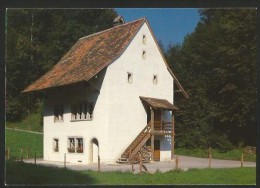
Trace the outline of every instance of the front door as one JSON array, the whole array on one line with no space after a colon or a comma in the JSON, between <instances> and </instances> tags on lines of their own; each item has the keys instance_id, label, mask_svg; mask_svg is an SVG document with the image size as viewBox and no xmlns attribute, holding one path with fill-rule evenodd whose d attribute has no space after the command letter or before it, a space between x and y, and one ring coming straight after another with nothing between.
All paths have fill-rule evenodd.
<instances>
[{"instance_id":1,"label":"front door","mask_svg":"<svg viewBox=\"0 0 260 188\"><path fill-rule=\"evenodd\" d=\"M160 161L160 140L154 140L154 157L153 155L154 161ZM149 148L151 148L151 139L150 139L146 142L146 146Z\"/></svg>"},{"instance_id":2,"label":"front door","mask_svg":"<svg viewBox=\"0 0 260 188\"><path fill-rule=\"evenodd\" d=\"M160 140L155 140L154 143L154 161L160 161Z\"/></svg>"}]
</instances>

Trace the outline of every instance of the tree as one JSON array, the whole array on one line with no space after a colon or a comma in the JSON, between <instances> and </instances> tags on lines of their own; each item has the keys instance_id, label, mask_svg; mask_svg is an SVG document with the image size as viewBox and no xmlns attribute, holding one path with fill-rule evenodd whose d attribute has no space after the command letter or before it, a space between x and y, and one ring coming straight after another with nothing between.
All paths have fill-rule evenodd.
<instances>
[{"instance_id":1,"label":"tree","mask_svg":"<svg viewBox=\"0 0 260 188\"><path fill-rule=\"evenodd\" d=\"M198 24L194 32L186 37L183 44L180 49L175 46L168 49L168 59L176 71L191 97L188 101L181 98L176 98L176 104L182 109L177 115L176 120L179 124L176 128L177 135L180 146L190 147L194 148L199 147L213 146L218 148L227 149L231 147L230 142L235 145L242 143L252 145L256 145L256 44L256 10L250 9L205 9L200 10L201 20Z\"/></svg>"},{"instance_id":2,"label":"tree","mask_svg":"<svg viewBox=\"0 0 260 188\"><path fill-rule=\"evenodd\" d=\"M25 116L28 109L33 110L37 107L35 104L36 96L33 94L24 95L19 93L26 87L54 66L79 38L83 37L96 32L109 28L113 26L113 19L117 16L116 12L110 9L82 9L78 10L68 9L70 10L62 9L57 10L47 9L7 9L7 27L6 64L7 92L6 96L7 100L7 121L16 121L21 119Z\"/></svg>"}]
</instances>

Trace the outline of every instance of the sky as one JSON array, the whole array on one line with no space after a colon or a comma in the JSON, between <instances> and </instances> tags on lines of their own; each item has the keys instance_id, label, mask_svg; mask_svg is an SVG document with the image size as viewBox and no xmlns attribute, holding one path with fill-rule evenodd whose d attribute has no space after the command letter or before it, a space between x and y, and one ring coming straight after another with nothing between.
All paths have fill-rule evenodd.
<instances>
[{"instance_id":1,"label":"sky","mask_svg":"<svg viewBox=\"0 0 260 188\"><path fill-rule=\"evenodd\" d=\"M198 9L192 8L158 8L154 9L150 8L132 8L134 9L126 8L116 8L115 11L124 18L125 22L129 22L144 17L146 17L156 37L157 41L161 41L164 47L166 47L170 44L181 44L183 41L185 36L190 33L194 31L196 26L200 19L199 12L198 14Z\"/></svg>"}]
</instances>

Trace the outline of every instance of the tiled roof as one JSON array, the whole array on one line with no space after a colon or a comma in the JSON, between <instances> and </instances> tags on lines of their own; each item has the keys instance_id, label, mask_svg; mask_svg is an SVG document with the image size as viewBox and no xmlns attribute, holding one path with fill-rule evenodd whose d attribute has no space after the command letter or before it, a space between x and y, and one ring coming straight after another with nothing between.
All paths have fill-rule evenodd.
<instances>
[{"instance_id":1,"label":"tiled roof","mask_svg":"<svg viewBox=\"0 0 260 188\"><path fill-rule=\"evenodd\" d=\"M26 88L23 92L29 92L39 90L75 83L82 81L87 81L94 76L104 68L114 61L115 59L121 55L145 21L145 19L143 18L108 29L79 39L75 45L65 55L52 69L40 78Z\"/></svg>"},{"instance_id":2,"label":"tiled roof","mask_svg":"<svg viewBox=\"0 0 260 188\"><path fill-rule=\"evenodd\" d=\"M140 99L143 101L151 107L155 109L170 110L177 110L179 109L168 101L164 99L153 98L140 96Z\"/></svg>"}]
</instances>

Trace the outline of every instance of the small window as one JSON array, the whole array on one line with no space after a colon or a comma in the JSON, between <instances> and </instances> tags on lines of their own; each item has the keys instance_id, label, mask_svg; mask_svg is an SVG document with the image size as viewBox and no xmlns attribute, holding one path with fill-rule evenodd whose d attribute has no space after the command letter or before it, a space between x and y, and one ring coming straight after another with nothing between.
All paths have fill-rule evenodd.
<instances>
[{"instance_id":1,"label":"small window","mask_svg":"<svg viewBox=\"0 0 260 188\"><path fill-rule=\"evenodd\" d=\"M76 152L79 153L83 153L83 138L76 138L77 140L77 145Z\"/></svg>"},{"instance_id":2,"label":"small window","mask_svg":"<svg viewBox=\"0 0 260 188\"><path fill-rule=\"evenodd\" d=\"M64 110L63 109L63 105L55 105L54 108L54 122L62 122L63 120L63 116Z\"/></svg>"},{"instance_id":3,"label":"small window","mask_svg":"<svg viewBox=\"0 0 260 188\"><path fill-rule=\"evenodd\" d=\"M68 137L68 152L71 153L83 153L83 138L74 137L70 137L69 139Z\"/></svg>"},{"instance_id":4,"label":"small window","mask_svg":"<svg viewBox=\"0 0 260 188\"><path fill-rule=\"evenodd\" d=\"M71 120L92 120L93 118L94 104L92 103L86 102L82 102L78 104L73 104L71 107Z\"/></svg>"},{"instance_id":5,"label":"small window","mask_svg":"<svg viewBox=\"0 0 260 188\"><path fill-rule=\"evenodd\" d=\"M146 44L146 37L145 33L142 37L142 40L143 44Z\"/></svg>"},{"instance_id":6,"label":"small window","mask_svg":"<svg viewBox=\"0 0 260 188\"><path fill-rule=\"evenodd\" d=\"M156 84L158 83L158 76L157 75L153 75L153 83Z\"/></svg>"},{"instance_id":7,"label":"small window","mask_svg":"<svg viewBox=\"0 0 260 188\"><path fill-rule=\"evenodd\" d=\"M142 52L142 58L145 59L146 59L146 51L144 49Z\"/></svg>"},{"instance_id":8,"label":"small window","mask_svg":"<svg viewBox=\"0 0 260 188\"><path fill-rule=\"evenodd\" d=\"M128 83L132 83L133 81L133 74L129 72L127 74Z\"/></svg>"},{"instance_id":9,"label":"small window","mask_svg":"<svg viewBox=\"0 0 260 188\"><path fill-rule=\"evenodd\" d=\"M55 139L57 138L53 139L53 151L55 152L59 152L59 139Z\"/></svg>"},{"instance_id":10,"label":"small window","mask_svg":"<svg viewBox=\"0 0 260 188\"><path fill-rule=\"evenodd\" d=\"M70 153L74 153L75 151L75 138L68 138L68 152Z\"/></svg>"}]
</instances>

